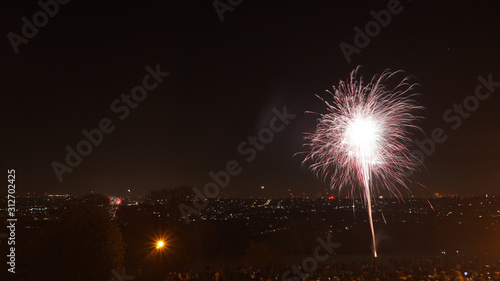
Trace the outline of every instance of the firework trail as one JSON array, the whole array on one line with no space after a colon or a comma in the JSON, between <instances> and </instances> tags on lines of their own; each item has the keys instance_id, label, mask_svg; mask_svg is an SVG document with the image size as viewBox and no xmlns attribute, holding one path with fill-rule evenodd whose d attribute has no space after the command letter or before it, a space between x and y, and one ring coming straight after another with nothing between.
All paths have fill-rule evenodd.
<instances>
[{"instance_id":1,"label":"firework trail","mask_svg":"<svg viewBox=\"0 0 500 281\"><path fill-rule=\"evenodd\" d=\"M372 214L372 197L377 193L385 189L397 197L403 198L398 186L407 187L405 183L406 175L413 171L418 161L408 150L412 142L408 136L410 131L420 129L413 123L421 117L414 114L423 108L413 101L415 84L409 82L410 77L398 78L403 71L392 72L388 70L379 75L375 75L368 84L364 85L362 79L358 77L359 67L352 71L348 81L340 81L339 86L327 92L331 94L332 100L328 101L318 96L325 104L329 113L319 115L318 123L315 132L305 135L306 145L308 151L303 163L313 162L307 166L317 175L322 176L324 180L329 180L332 188L341 192L343 188L348 188L353 197L358 190L364 203L367 207L372 235L373 255L377 256Z\"/></svg>"},{"instance_id":2,"label":"firework trail","mask_svg":"<svg viewBox=\"0 0 500 281\"><path fill-rule=\"evenodd\" d=\"M384 221L385 225L387 225L387 222L385 217L382 211L381 214Z\"/></svg>"}]
</instances>

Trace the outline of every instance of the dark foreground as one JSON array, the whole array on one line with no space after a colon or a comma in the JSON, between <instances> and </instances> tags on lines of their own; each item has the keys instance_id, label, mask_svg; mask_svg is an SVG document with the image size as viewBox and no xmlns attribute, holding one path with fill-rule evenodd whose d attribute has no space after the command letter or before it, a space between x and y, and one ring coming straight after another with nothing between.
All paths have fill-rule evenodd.
<instances>
[{"instance_id":1,"label":"dark foreground","mask_svg":"<svg viewBox=\"0 0 500 281\"><path fill-rule=\"evenodd\" d=\"M310 280L332 280L336 281L353 280L359 281L370 280L450 280L454 281L473 280L483 281L490 280L500 280L500 260L486 262L486 258L473 257L469 259L458 256L451 257L443 255L438 257L414 257L410 258L404 257L387 257L375 258L347 256L342 257L336 256L324 263L317 264L307 263L278 268L255 268L238 266L232 269L223 266L215 268L209 265L203 270L199 271L179 272L169 272L161 276L147 276L139 271L133 280L166 280L179 281L188 280L221 281L231 280L248 281L256 280L260 281L279 280L287 281Z\"/></svg>"}]
</instances>

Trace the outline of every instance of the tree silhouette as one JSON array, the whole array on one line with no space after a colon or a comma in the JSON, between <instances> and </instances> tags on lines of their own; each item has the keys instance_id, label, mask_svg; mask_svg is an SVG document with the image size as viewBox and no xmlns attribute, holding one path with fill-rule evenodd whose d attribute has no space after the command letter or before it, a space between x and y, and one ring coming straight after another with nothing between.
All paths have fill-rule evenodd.
<instances>
[{"instance_id":1,"label":"tree silhouette","mask_svg":"<svg viewBox=\"0 0 500 281\"><path fill-rule=\"evenodd\" d=\"M93 192L95 193L90 193L83 195L83 196L79 201L87 203L93 207L104 210L105 212L111 216L113 216L114 212L114 207L111 203L111 198L106 195L101 193L97 193Z\"/></svg>"},{"instance_id":2,"label":"tree silhouette","mask_svg":"<svg viewBox=\"0 0 500 281\"><path fill-rule=\"evenodd\" d=\"M109 280L113 269L121 272L124 254L124 245L120 231L115 222L110 219L108 214L102 209L85 202L79 202L71 205L64 211L59 220L55 221L36 231L29 241L30 249L30 265L29 280Z\"/></svg>"},{"instance_id":3,"label":"tree silhouette","mask_svg":"<svg viewBox=\"0 0 500 281\"><path fill-rule=\"evenodd\" d=\"M244 263L255 268L280 268L286 265L286 256L284 251L268 242L255 242L252 240L249 245L247 249L245 250Z\"/></svg>"},{"instance_id":4,"label":"tree silhouette","mask_svg":"<svg viewBox=\"0 0 500 281\"><path fill-rule=\"evenodd\" d=\"M194 193L191 187L185 186L180 186L173 188L165 188L158 190L150 191L146 196L147 201L151 204L155 204L155 210L166 214L167 212L170 216L170 218L175 220L176 218L180 217L181 214L178 208L181 203L186 203L194 197Z\"/></svg>"},{"instance_id":5,"label":"tree silhouette","mask_svg":"<svg viewBox=\"0 0 500 281\"><path fill-rule=\"evenodd\" d=\"M191 187L183 186L184 185L173 188L165 188L157 190L153 190L146 195L146 197L150 202L155 203L162 203L166 205L172 205L176 207L179 204L187 201L195 195Z\"/></svg>"}]
</instances>

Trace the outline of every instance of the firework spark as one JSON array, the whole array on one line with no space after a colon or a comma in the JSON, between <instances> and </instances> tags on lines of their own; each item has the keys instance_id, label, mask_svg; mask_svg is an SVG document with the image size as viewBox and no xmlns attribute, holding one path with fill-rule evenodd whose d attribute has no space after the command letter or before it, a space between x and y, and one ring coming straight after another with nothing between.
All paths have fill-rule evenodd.
<instances>
[{"instance_id":1,"label":"firework spark","mask_svg":"<svg viewBox=\"0 0 500 281\"><path fill-rule=\"evenodd\" d=\"M409 132L419 128L413 124L419 117L415 113L422 108L414 100L414 88L416 84L410 83L410 77L397 78L402 71L393 72L386 70L380 75L375 75L368 84L364 85L362 79L358 77L358 68L351 72L350 78L346 82L340 81L339 87L333 87L333 91L327 91L334 99L330 102L318 96L326 104L328 113L320 115L315 133L306 134L305 138L308 151L303 163L313 162L308 167L315 173L330 181L331 187L341 192L343 188L348 188L353 198L358 190L368 209L373 245L373 255L377 256L374 230L372 216L372 197L381 191L386 190L398 197L403 197L397 186L407 187L405 183L407 173L413 170L418 160L409 152L409 147L412 141L408 138Z\"/></svg>"}]
</instances>

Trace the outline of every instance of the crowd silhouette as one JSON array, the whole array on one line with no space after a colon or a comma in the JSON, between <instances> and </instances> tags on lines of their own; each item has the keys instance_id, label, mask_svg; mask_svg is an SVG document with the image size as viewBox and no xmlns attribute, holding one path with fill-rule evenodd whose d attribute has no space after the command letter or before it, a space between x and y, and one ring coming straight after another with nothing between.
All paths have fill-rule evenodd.
<instances>
[{"instance_id":1,"label":"crowd silhouette","mask_svg":"<svg viewBox=\"0 0 500 281\"><path fill-rule=\"evenodd\" d=\"M481 281L493 280L500 281L500 260L487 264L481 260L462 260L458 263L456 259L448 260L437 257L435 258L394 258L384 263L379 262L375 259L365 262L340 262L336 261L321 263L313 272L308 272L298 265L291 265L285 268L256 268L239 266L233 269L225 267L215 268L209 265L202 271L178 272L170 272L163 280L168 281L188 281L192 280L209 281L269 281L273 280L294 281L318 280L323 281L373 281L397 280L418 281L422 280L429 281L464 281L468 280Z\"/></svg>"}]
</instances>

